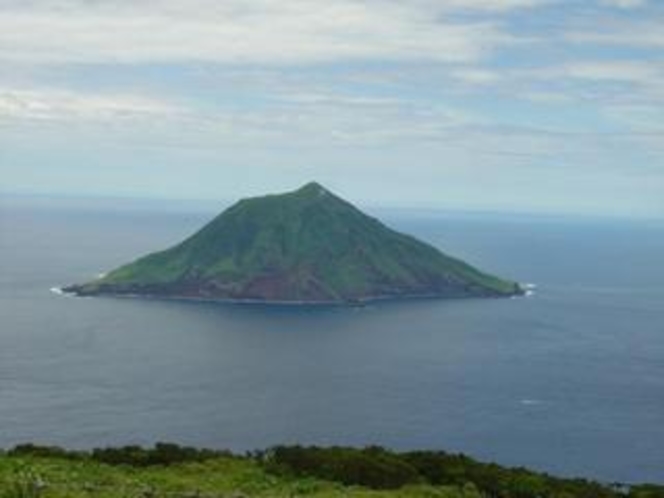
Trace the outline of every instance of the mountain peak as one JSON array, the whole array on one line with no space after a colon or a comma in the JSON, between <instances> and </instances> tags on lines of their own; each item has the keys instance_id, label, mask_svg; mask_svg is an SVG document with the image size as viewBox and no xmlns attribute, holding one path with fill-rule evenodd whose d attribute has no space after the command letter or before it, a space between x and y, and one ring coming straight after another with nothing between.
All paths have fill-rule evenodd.
<instances>
[{"instance_id":1,"label":"mountain peak","mask_svg":"<svg viewBox=\"0 0 664 498\"><path fill-rule=\"evenodd\" d=\"M245 199L222 213L193 235L170 249L148 255L112 271L102 278L86 284L70 286L67 290L82 295L116 294L289 303L340 303L404 297L493 297L514 295L522 292L517 284L486 274L459 260L446 255L430 245L390 229L314 181L285 194Z\"/></svg>"},{"instance_id":2,"label":"mountain peak","mask_svg":"<svg viewBox=\"0 0 664 498\"><path fill-rule=\"evenodd\" d=\"M328 190L323 186L319 183L315 181L312 181L307 183L295 191L295 193L306 195L321 196L325 195L330 194L329 190Z\"/></svg>"}]
</instances>

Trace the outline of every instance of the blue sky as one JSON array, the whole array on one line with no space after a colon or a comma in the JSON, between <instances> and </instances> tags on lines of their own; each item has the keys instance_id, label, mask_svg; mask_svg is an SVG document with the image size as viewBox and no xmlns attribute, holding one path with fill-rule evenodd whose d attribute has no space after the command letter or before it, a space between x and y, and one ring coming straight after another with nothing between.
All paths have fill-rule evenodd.
<instances>
[{"instance_id":1,"label":"blue sky","mask_svg":"<svg viewBox=\"0 0 664 498\"><path fill-rule=\"evenodd\" d=\"M290 189L313 178L345 196L365 204L428 208L593 214L664 218L664 2L651 0L271 0L0 0L0 192L231 200L240 196Z\"/></svg>"}]
</instances>

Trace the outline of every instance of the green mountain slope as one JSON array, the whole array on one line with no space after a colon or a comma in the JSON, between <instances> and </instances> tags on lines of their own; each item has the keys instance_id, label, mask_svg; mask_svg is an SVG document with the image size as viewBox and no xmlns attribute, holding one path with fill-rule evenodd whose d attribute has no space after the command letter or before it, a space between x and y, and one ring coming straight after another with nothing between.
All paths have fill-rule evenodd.
<instances>
[{"instance_id":1,"label":"green mountain slope","mask_svg":"<svg viewBox=\"0 0 664 498\"><path fill-rule=\"evenodd\" d=\"M390 229L316 183L310 183L293 192L241 200L218 216L192 236L170 249L148 255L111 272L102 279L64 289L82 295L109 294L140 294L161 296L292 302L342 302L394 297L433 296L442 297L491 296L513 295L522 292L517 284L486 274L459 260L446 255L429 245Z\"/></svg>"}]
</instances>

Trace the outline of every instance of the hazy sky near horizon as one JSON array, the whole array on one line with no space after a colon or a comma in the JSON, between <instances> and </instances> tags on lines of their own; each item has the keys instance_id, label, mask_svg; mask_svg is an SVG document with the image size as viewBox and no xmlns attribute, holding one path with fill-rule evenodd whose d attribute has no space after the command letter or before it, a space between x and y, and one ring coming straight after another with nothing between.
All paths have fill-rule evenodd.
<instances>
[{"instance_id":1,"label":"hazy sky near horizon","mask_svg":"<svg viewBox=\"0 0 664 498\"><path fill-rule=\"evenodd\" d=\"M294 188L312 179L358 202L390 206L664 217L664 0L171 0L0 0L0 192L209 199L224 199Z\"/></svg>"}]
</instances>

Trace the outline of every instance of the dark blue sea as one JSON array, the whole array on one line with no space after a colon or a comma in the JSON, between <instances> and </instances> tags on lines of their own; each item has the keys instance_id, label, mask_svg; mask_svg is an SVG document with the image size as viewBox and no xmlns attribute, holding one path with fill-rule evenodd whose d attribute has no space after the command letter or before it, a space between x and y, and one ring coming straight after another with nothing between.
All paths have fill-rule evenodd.
<instances>
[{"instance_id":1,"label":"dark blue sea","mask_svg":"<svg viewBox=\"0 0 664 498\"><path fill-rule=\"evenodd\" d=\"M524 465L556 473L625 482L646 481L664 482L664 223L648 221L369 210L393 227L413 234L486 270L537 286L531 297L491 300L420 301L377 304L359 308L293 308L113 298L77 298L58 295L51 288L86 280L146 252L172 245L207 221L221 205L125 201L99 202L5 198L0 204L0 448L29 441L80 448L161 441L238 450L262 448L279 443L377 444L400 449L419 448L445 449L508 465Z\"/></svg>"}]
</instances>

